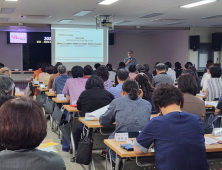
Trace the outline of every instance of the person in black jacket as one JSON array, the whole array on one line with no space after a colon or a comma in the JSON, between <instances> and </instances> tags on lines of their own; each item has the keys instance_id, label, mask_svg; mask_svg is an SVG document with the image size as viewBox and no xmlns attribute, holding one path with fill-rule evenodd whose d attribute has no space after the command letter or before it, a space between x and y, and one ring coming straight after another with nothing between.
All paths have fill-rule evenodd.
<instances>
[{"instance_id":1,"label":"person in black jacket","mask_svg":"<svg viewBox=\"0 0 222 170\"><path fill-rule=\"evenodd\" d=\"M92 75L88 80L87 80L85 88L86 90L81 93L77 102L77 109L81 111L80 114L81 117L85 117L85 113L87 113L92 112L110 104L114 98L114 97L111 93L104 89L104 85L103 81L100 77ZM85 126L81 123L79 124L78 124L75 136L75 144L76 148L78 147L78 143L81 137L81 133L83 132L83 126Z\"/></svg>"}]
</instances>

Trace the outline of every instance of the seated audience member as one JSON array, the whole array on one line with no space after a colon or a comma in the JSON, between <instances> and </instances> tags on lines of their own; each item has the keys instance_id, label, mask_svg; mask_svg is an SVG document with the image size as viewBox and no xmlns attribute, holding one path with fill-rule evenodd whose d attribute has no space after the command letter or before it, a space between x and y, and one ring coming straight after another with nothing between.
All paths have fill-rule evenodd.
<instances>
[{"instance_id":1,"label":"seated audience member","mask_svg":"<svg viewBox=\"0 0 222 170\"><path fill-rule=\"evenodd\" d=\"M157 64L161 63L160 62L156 62L155 66L154 67L153 76L156 76L157 75L156 70L156 68L155 68Z\"/></svg>"},{"instance_id":2,"label":"seated audience member","mask_svg":"<svg viewBox=\"0 0 222 170\"><path fill-rule=\"evenodd\" d=\"M40 68L38 70L34 71L33 78L34 80L37 76L37 81L39 78L39 74L42 73L42 70L41 66L42 68L42 63L38 63L37 68Z\"/></svg>"},{"instance_id":3,"label":"seated audience member","mask_svg":"<svg viewBox=\"0 0 222 170\"><path fill-rule=\"evenodd\" d=\"M13 79L6 75L0 75L0 108L2 104L11 99L15 97L13 95L13 90L15 86Z\"/></svg>"},{"instance_id":4,"label":"seated audience member","mask_svg":"<svg viewBox=\"0 0 222 170\"><path fill-rule=\"evenodd\" d=\"M11 70L10 69L6 67L2 67L0 70L0 74L9 75L7 76L11 77Z\"/></svg>"},{"instance_id":5,"label":"seated audience member","mask_svg":"<svg viewBox=\"0 0 222 170\"><path fill-rule=\"evenodd\" d=\"M195 77L188 73L182 73L180 77L177 80L178 84L178 88L180 89L183 94L184 100L184 104L182 110L183 111L199 116L202 120L203 123L204 121L206 116L205 103L202 99L201 101L197 96L196 98L197 90L197 83L195 79ZM189 70L188 68L187 70Z\"/></svg>"},{"instance_id":6,"label":"seated audience member","mask_svg":"<svg viewBox=\"0 0 222 170\"><path fill-rule=\"evenodd\" d=\"M63 89L68 78L69 80L71 77L67 75L66 74L66 66L64 65L59 65L57 69L59 74L59 76L55 78L54 82L53 83L52 90L56 92L54 93L61 94L62 94Z\"/></svg>"},{"instance_id":7,"label":"seated audience member","mask_svg":"<svg viewBox=\"0 0 222 170\"><path fill-rule=\"evenodd\" d=\"M207 72L205 73L204 74L201 81L201 87L203 87L203 85L206 79L210 79L211 77L210 72L210 68L214 66L214 64L213 63L209 63L208 65L207 63Z\"/></svg>"},{"instance_id":8,"label":"seated audience member","mask_svg":"<svg viewBox=\"0 0 222 170\"><path fill-rule=\"evenodd\" d=\"M57 62L55 66L53 68L53 75L51 75L49 81L48 85L48 89L52 89L52 86L55 78L59 76L58 69L57 69L59 65L63 65L62 64L61 62Z\"/></svg>"},{"instance_id":9,"label":"seated audience member","mask_svg":"<svg viewBox=\"0 0 222 170\"><path fill-rule=\"evenodd\" d=\"M139 74L145 74L145 66L143 65L138 65L137 69Z\"/></svg>"},{"instance_id":10,"label":"seated audience member","mask_svg":"<svg viewBox=\"0 0 222 170\"><path fill-rule=\"evenodd\" d=\"M135 78L135 79L138 83L139 87L143 92L142 100L143 99L144 99L150 102L153 107L152 96L152 94L155 89L154 88L149 81L149 80L146 74L138 74ZM154 111L154 107L152 110Z\"/></svg>"},{"instance_id":11,"label":"seated audience member","mask_svg":"<svg viewBox=\"0 0 222 170\"><path fill-rule=\"evenodd\" d=\"M222 95L219 99L217 107L215 109L214 115L220 115L221 116L222 115L221 110L222 112Z\"/></svg>"},{"instance_id":12,"label":"seated audience member","mask_svg":"<svg viewBox=\"0 0 222 170\"><path fill-rule=\"evenodd\" d=\"M82 78L87 78L87 79L92 75L93 71L92 67L89 65L87 65L83 68L84 72L84 77Z\"/></svg>"},{"instance_id":13,"label":"seated audience member","mask_svg":"<svg viewBox=\"0 0 222 170\"><path fill-rule=\"evenodd\" d=\"M161 110L163 116L156 117L150 120L145 126L142 131L136 139L134 143L134 152L138 154L143 154L148 152L148 150L152 143L154 143L155 155L155 163L156 169L165 169L174 170L178 169L189 170L208 170L209 167L206 156L206 152L204 134L203 124L199 116L185 112L181 111L184 101L182 92L177 88L172 85L166 84L160 84L153 94L153 101L156 111Z\"/></svg>"},{"instance_id":14,"label":"seated audience member","mask_svg":"<svg viewBox=\"0 0 222 170\"><path fill-rule=\"evenodd\" d=\"M104 82L104 87L107 91L108 90L112 87L112 83L111 80L107 79L109 78L109 73L107 67L103 66L100 66L97 70L96 75L100 77Z\"/></svg>"},{"instance_id":15,"label":"seated audience member","mask_svg":"<svg viewBox=\"0 0 222 170\"><path fill-rule=\"evenodd\" d=\"M166 68L165 64L161 63L160 63L156 65L156 69L157 75L153 77L153 81L152 84L154 88L155 86L155 88L161 83L165 83L174 84L174 80L171 76L166 73Z\"/></svg>"},{"instance_id":16,"label":"seated audience member","mask_svg":"<svg viewBox=\"0 0 222 170\"><path fill-rule=\"evenodd\" d=\"M132 79L133 79L138 75L134 72L136 72L136 65L130 65L128 71L129 69L130 74L129 72L129 78Z\"/></svg>"},{"instance_id":17,"label":"seated audience member","mask_svg":"<svg viewBox=\"0 0 222 170\"><path fill-rule=\"evenodd\" d=\"M206 67L204 71L205 74L207 71L207 65L209 64L210 65L214 65L214 62L212 60L208 60L207 63Z\"/></svg>"},{"instance_id":18,"label":"seated audience member","mask_svg":"<svg viewBox=\"0 0 222 170\"><path fill-rule=\"evenodd\" d=\"M70 104L76 103L81 93L85 90L85 87L86 81L89 79L83 78L83 72L84 72L82 67L80 66L74 66L71 71L72 75L73 78L69 79L67 79L63 90L62 93L66 95L67 100L70 100Z\"/></svg>"},{"instance_id":19,"label":"seated audience member","mask_svg":"<svg viewBox=\"0 0 222 170\"><path fill-rule=\"evenodd\" d=\"M181 66L181 63L177 62L175 64L175 69L174 69L176 73L176 78L177 78L181 75L183 70Z\"/></svg>"},{"instance_id":20,"label":"seated audience member","mask_svg":"<svg viewBox=\"0 0 222 170\"><path fill-rule=\"evenodd\" d=\"M116 72L114 72L111 64L107 64L106 66L108 70L109 74L109 78L113 83L115 80L115 78Z\"/></svg>"},{"instance_id":21,"label":"seated audience member","mask_svg":"<svg viewBox=\"0 0 222 170\"><path fill-rule=\"evenodd\" d=\"M62 158L58 153L42 151L38 149L36 149L41 143L47 135L47 123L45 118L43 114L42 107L35 101L30 98L21 97L21 98L12 99L3 104L0 109L0 125L1 123L0 132L0 145L6 149L0 152L0 163L1 169L8 170L16 169L23 170L42 170L46 169L61 170L66 170L65 164Z\"/></svg>"},{"instance_id":22,"label":"seated audience member","mask_svg":"<svg viewBox=\"0 0 222 170\"><path fill-rule=\"evenodd\" d=\"M89 113L99 109L105 106L109 105L114 98L114 96L106 90L105 91L103 81L100 77L93 75L95 76L91 76L87 81L85 87L86 90L81 93L77 102L77 109L80 110L81 110L80 115L81 117L85 117L85 113ZM75 138L76 148L78 145L78 143L81 137L81 133L83 132L83 126L85 126L81 123L79 124L78 124Z\"/></svg>"},{"instance_id":23,"label":"seated audience member","mask_svg":"<svg viewBox=\"0 0 222 170\"><path fill-rule=\"evenodd\" d=\"M135 80L129 79L123 83L122 90L122 97L116 99L111 102L107 110L104 114L100 116L99 121L101 125L107 127L111 126L115 121L116 123L115 130L109 137L109 139L113 139L116 133L120 131L129 131L127 132L134 131L141 131L146 123L149 122L152 108L151 104L147 101L143 99L139 96L139 88L138 84ZM113 153L112 156L116 156Z\"/></svg>"},{"instance_id":24,"label":"seated audience member","mask_svg":"<svg viewBox=\"0 0 222 170\"><path fill-rule=\"evenodd\" d=\"M170 62L166 62L165 64L168 68L168 69L167 73L171 74L173 77L175 81L176 78L176 73L172 68L172 64Z\"/></svg>"},{"instance_id":25,"label":"seated audience member","mask_svg":"<svg viewBox=\"0 0 222 170\"><path fill-rule=\"evenodd\" d=\"M47 71L45 72L49 74L43 78L43 83L46 87L48 85L50 77L51 77L53 73L53 69L54 69L52 65L47 65L49 66L46 66L45 70Z\"/></svg>"},{"instance_id":26,"label":"seated audience member","mask_svg":"<svg viewBox=\"0 0 222 170\"><path fill-rule=\"evenodd\" d=\"M187 62L184 66L184 68L185 70L194 65L190 62Z\"/></svg>"},{"instance_id":27,"label":"seated audience member","mask_svg":"<svg viewBox=\"0 0 222 170\"><path fill-rule=\"evenodd\" d=\"M220 98L222 95L222 85L221 72L221 68L216 66L214 66L210 68L211 79L209 79L205 80L202 91L205 95L206 97L206 101L212 101L216 98Z\"/></svg>"},{"instance_id":28,"label":"seated audience member","mask_svg":"<svg viewBox=\"0 0 222 170\"><path fill-rule=\"evenodd\" d=\"M175 80L173 76L173 75L168 72L168 66L166 65L165 64L166 70L165 72Z\"/></svg>"},{"instance_id":29,"label":"seated audience member","mask_svg":"<svg viewBox=\"0 0 222 170\"><path fill-rule=\"evenodd\" d=\"M145 73L148 77L150 83L152 84L152 81L153 77L149 72L149 65L147 64L142 65L145 67Z\"/></svg>"},{"instance_id":30,"label":"seated audience member","mask_svg":"<svg viewBox=\"0 0 222 170\"><path fill-rule=\"evenodd\" d=\"M45 68L46 68L47 65L50 65L46 62L44 63L43 63L41 67L42 73L39 74L38 81L41 83L43 83L44 77L48 75L48 73L47 73Z\"/></svg>"},{"instance_id":31,"label":"seated audience member","mask_svg":"<svg viewBox=\"0 0 222 170\"><path fill-rule=\"evenodd\" d=\"M3 63L0 63L0 69L5 66L4 65Z\"/></svg>"},{"instance_id":32,"label":"seated audience member","mask_svg":"<svg viewBox=\"0 0 222 170\"><path fill-rule=\"evenodd\" d=\"M119 69L125 69L125 63L124 62L120 62L119 65L117 72ZM116 72L115 79L115 86L117 86L118 85L117 74Z\"/></svg>"},{"instance_id":33,"label":"seated audience member","mask_svg":"<svg viewBox=\"0 0 222 170\"><path fill-rule=\"evenodd\" d=\"M101 64L97 63L94 65L95 70L93 71L92 75L96 75L96 72L98 68L99 68Z\"/></svg>"},{"instance_id":34,"label":"seated audience member","mask_svg":"<svg viewBox=\"0 0 222 170\"><path fill-rule=\"evenodd\" d=\"M122 97L122 92L121 94L122 90L122 86L126 79L127 80L129 77L129 71L125 69L121 69L117 71L117 77L118 85L115 87L111 87L108 91L115 96L113 97L116 98Z\"/></svg>"},{"instance_id":35,"label":"seated audience member","mask_svg":"<svg viewBox=\"0 0 222 170\"><path fill-rule=\"evenodd\" d=\"M197 76L196 72L197 74L196 67L194 66L189 67L188 69L192 70L195 74L197 84L198 90L197 88L197 93L200 93L200 85L201 81L199 77L197 77Z\"/></svg>"}]
</instances>

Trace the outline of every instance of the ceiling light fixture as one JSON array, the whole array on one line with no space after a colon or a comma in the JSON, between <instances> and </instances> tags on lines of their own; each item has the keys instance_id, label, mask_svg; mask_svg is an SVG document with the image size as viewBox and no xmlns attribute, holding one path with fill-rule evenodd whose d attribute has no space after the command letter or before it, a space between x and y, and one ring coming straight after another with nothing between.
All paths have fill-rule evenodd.
<instances>
[{"instance_id":1,"label":"ceiling light fixture","mask_svg":"<svg viewBox=\"0 0 222 170\"><path fill-rule=\"evenodd\" d=\"M19 1L17 0L4 0L7 1Z\"/></svg>"},{"instance_id":2,"label":"ceiling light fixture","mask_svg":"<svg viewBox=\"0 0 222 170\"><path fill-rule=\"evenodd\" d=\"M58 23L67 23L73 21L73 19L65 19L58 21Z\"/></svg>"},{"instance_id":3,"label":"ceiling light fixture","mask_svg":"<svg viewBox=\"0 0 222 170\"><path fill-rule=\"evenodd\" d=\"M190 8L198 6L203 5L214 2L219 1L217 0L203 0L198 2L197 2L186 5L180 6L182 8Z\"/></svg>"},{"instance_id":4,"label":"ceiling light fixture","mask_svg":"<svg viewBox=\"0 0 222 170\"><path fill-rule=\"evenodd\" d=\"M93 11L81 11L77 13L72 16L83 16L88 14L92 12Z\"/></svg>"},{"instance_id":5,"label":"ceiling light fixture","mask_svg":"<svg viewBox=\"0 0 222 170\"><path fill-rule=\"evenodd\" d=\"M119 0L105 0L97 4L102 5L109 5Z\"/></svg>"}]
</instances>

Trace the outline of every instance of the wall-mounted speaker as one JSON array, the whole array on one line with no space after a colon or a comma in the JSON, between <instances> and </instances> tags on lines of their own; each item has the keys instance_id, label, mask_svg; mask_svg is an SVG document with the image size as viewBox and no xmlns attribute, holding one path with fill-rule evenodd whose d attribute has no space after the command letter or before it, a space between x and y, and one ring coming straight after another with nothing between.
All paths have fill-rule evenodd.
<instances>
[{"instance_id":1,"label":"wall-mounted speaker","mask_svg":"<svg viewBox=\"0 0 222 170\"><path fill-rule=\"evenodd\" d=\"M190 36L189 39L190 49L194 50L192 51L197 51L199 49L200 43L200 36L198 35L194 36Z\"/></svg>"},{"instance_id":2,"label":"wall-mounted speaker","mask_svg":"<svg viewBox=\"0 0 222 170\"><path fill-rule=\"evenodd\" d=\"M222 33L212 33L212 50L216 51L220 51L221 50L222 42Z\"/></svg>"},{"instance_id":3,"label":"wall-mounted speaker","mask_svg":"<svg viewBox=\"0 0 222 170\"><path fill-rule=\"evenodd\" d=\"M109 45L114 45L114 34L111 34L110 32L109 37Z\"/></svg>"}]
</instances>

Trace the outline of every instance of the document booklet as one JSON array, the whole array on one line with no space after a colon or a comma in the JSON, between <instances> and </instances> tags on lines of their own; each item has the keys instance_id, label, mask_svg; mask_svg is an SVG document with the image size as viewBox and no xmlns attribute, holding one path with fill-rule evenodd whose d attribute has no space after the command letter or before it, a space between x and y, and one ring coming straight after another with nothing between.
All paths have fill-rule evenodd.
<instances>
[{"instance_id":1,"label":"document booklet","mask_svg":"<svg viewBox=\"0 0 222 170\"><path fill-rule=\"evenodd\" d=\"M99 120L99 117L103 114L105 113L109 106L108 104L107 106L105 106L101 108L90 113L86 113L85 116L85 120Z\"/></svg>"}]
</instances>

